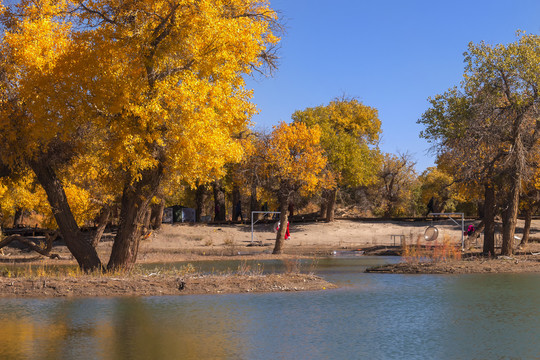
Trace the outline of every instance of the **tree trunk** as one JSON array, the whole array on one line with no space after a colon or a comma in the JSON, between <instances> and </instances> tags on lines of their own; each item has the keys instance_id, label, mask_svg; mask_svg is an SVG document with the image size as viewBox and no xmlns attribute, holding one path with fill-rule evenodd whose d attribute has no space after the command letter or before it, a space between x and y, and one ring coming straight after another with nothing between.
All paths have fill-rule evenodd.
<instances>
[{"instance_id":1,"label":"tree trunk","mask_svg":"<svg viewBox=\"0 0 540 360\"><path fill-rule=\"evenodd\" d=\"M19 234L10 235L6 237L0 241L0 249L8 245L15 240L26 246L31 250L35 251L41 255L46 256L50 258L60 258L58 254L51 254L52 245L58 234L56 231L53 235L46 233L45 236L45 248L40 244L26 238Z\"/></svg>"},{"instance_id":2,"label":"tree trunk","mask_svg":"<svg viewBox=\"0 0 540 360\"><path fill-rule=\"evenodd\" d=\"M329 190L327 194L327 200L326 217L326 221L329 222L333 222L335 219L335 209L337 194L337 188L331 190Z\"/></svg>"},{"instance_id":3,"label":"tree trunk","mask_svg":"<svg viewBox=\"0 0 540 360\"><path fill-rule=\"evenodd\" d=\"M14 228L17 227L22 226L23 221L24 217L24 209L20 207L16 207L16 210L14 216L13 226Z\"/></svg>"},{"instance_id":4,"label":"tree trunk","mask_svg":"<svg viewBox=\"0 0 540 360\"><path fill-rule=\"evenodd\" d=\"M323 190L321 197L320 212L319 217L322 218L326 218L327 214L328 203L327 202L328 195L327 194L328 191L327 190Z\"/></svg>"},{"instance_id":5,"label":"tree trunk","mask_svg":"<svg viewBox=\"0 0 540 360\"><path fill-rule=\"evenodd\" d=\"M514 178L510 193L507 201L508 207L503 214L503 220L502 243L501 255L509 256L513 254L513 250L515 230L517 223L517 218L519 207L519 202L521 182L521 177L519 173L514 174Z\"/></svg>"},{"instance_id":6,"label":"tree trunk","mask_svg":"<svg viewBox=\"0 0 540 360\"><path fill-rule=\"evenodd\" d=\"M165 206L165 201L162 199L160 199L160 202L151 206L151 216L150 225L152 229L156 230L160 229L162 224L163 214Z\"/></svg>"},{"instance_id":7,"label":"tree trunk","mask_svg":"<svg viewBox=\"0 0 540 360\"><path fill-rule=\"evenodd\" d=\"M206 189L205 185L198 185L195 192L196 218L196 222L201 222L202 220L202 213L204 205L204 203L206 195Z\"/></svg>"},{"instance_id":8,"label":"tree trunk","mask_svg":"<svg viewBox=\"0 0 540 360\"><path fill-rule=\"evenodd\" d=\"M214 203L215 207L215 218L214 216L215 221L225 221L226 217L225 199L225 195L220 181L215 181L213 184Z\"/></svg>"},{"instance_id":9,"label":"tree trunk","mask_svg":"<svg viewBox=\"0 0 540 360\"><path fill-rule=\"evenodd\" d=\"M111 210L109 206L105 206L100 212L100 213L97 220L97 224L96 231L93 236L91 242L92 245L95 249L98 245L100 241L108 223L109 218L111 213Z\"/></svg>"},{"instance_id":10,"label":"tree trunk","mask_svg":"<svg viewBox=\"0 0 540 360\"><path fill-rule=\"evenodd\" d=\"M142 236L146 236L150 232L151 214L152 210L151 209L152 207L150 203L149 205L145 215L143 223L143 227Z\"/></svg>"},{"instance_id":11,"label":"tree trunk","mask_svg":"<svg viewBox=\"0 0 540 360\"><path fill-rule=\"evenodd\" d=\"M151 200L158 190L163 174L163 169L160 164L156 167L145 171L141 174L141 179L132 184L128 178L122 197L120 215L118 231L114 241L110 259L107 267L109 270L122 269L128 269L132 267L136 260L143 229L145 217Z\"/></svg>"},{"instance_id":12,"label":"tree trunk","mask_svg":"<svg viewBox=\"0 0 540 360\"><path fill-rule=\"evenodd\" d=\"M483 252L491 257L495 255L495 193L494 189L490 184L484 185L485 189L485 193L484 210L483 209L484 216L483 220L485 225L484 237Z\"/></svg>"},{"instance_id":13,"label":"tree trunk","mask_svg":"<svg viewBox=\"0 0 540 360\"><path fill-rule=\"evenodd\" d=\"M485 224L484 220L482 220L475 229L473 233L469 236L472 239L477 239L484 230L485 228Z\"/></svg>"},{"instance_id":14,"label":"tree trunk","mask_svg":"<svg viewBox=\"0 0 540 360\"><path fill-rule=\"evenodd\" d=\"M289 197L280 193L279 198L280 224L280 226L276 235L276 241L275 246L273 250L273 254L281 254L283 250L285 234L287 229L288 215L288 205Z\"/></svg>"},{"instance_id":15,"label":"tree trunk","mask_svg":"<svg viewBox=\"0 0 540 360\"><path fill-rule=\"evenodd\" d=\"M532 216L533 212L531 208L530 207L525 210L525 221L524 225L523 234L520 244L521 247L527 245L529 239L530 231L532 220Z\"/></svg>"},{"instance_id":16,"label":"tree trunk","mask_svg":"<svg viewBox=\"0 0 540 360\"><path fill-rule=\"evenodd\" d=\"M46 192L49 203L52 209L53 214L63 238L69 250L78 262L80 268L85 271L90 271L102 268L101 262L94 247L85 239L78 226L68 203L61 181L57 177L55 172L45 159L42 158L30 164L38 180Z\"/></svg>"},{"instance_id":17,"label":"tree trunk","mask_svg":"<svg viewBox=\"0 0 540 360\"><path fill-rule=\"evenodd\" d=\"M240 191L239 187L235 184L234 186L233 184L232 195L232 200L231 209L232 219L233 221L237 221L240 216L240 215L237 210L237 205L238 203L241 199Z\"/></svg>"}]
</instances>

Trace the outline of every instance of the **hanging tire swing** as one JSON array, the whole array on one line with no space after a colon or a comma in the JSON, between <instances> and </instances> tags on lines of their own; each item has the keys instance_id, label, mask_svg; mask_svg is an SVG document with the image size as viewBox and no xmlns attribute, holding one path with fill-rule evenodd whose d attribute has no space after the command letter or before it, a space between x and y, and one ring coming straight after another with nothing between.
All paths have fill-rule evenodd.
<instances>
[{"instance_id":1,"label":"hanging tire swing","mask_svg":"<svg viewBox=\"0 0 540 360\"><path fill-rule=\"evenodd\" d=\"M435 226L429 226L425 231L424 236L424 240L427 241L433 241L437 239L439 231L438 230Z\"/></svg>"}]
</instances>

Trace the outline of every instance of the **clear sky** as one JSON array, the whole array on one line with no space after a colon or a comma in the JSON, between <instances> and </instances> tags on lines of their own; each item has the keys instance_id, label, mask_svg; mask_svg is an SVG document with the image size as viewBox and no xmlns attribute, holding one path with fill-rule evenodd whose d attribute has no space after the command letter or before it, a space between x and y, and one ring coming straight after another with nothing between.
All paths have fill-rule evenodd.
<instances>
[{"instance_id":1,"label":"clear sky","mask_svg":"<svg viewBox=\"0 0 540 360\"><path fill-rule=\"evenodd\" d=\"M280 121L289 122L293 111L326 104L338 96L344 95L357 98L365 104L377 108L382 122L382 137L380 145L383 152L409 152L417 162L417 170L421 171L434 164L434 156L428 152L429 144L418 136L422 128L416 121L428 107L427 98L443 92L461 81L464 67L463 56L469 42L507 43L515 40L516 30L520 29L530 33L540 33L540 0L452 0L448 1L430 0L371 0L270 0L272 8L280 12L286 27L281 43L279 68L272 78L259 77L248 80L248 86L254 89L254 100L261 112L253 118L256 130L269 130Z\"/></svg>"}]
</instances>

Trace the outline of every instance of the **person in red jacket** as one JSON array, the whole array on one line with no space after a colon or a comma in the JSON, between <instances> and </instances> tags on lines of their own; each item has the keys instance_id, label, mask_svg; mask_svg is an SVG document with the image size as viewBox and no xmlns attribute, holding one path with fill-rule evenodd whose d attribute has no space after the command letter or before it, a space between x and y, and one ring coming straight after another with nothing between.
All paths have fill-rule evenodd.
<instances>
[{"instance_id":1,"label":"person in red jacket","mask_svg":"<svg viewBox=\"0 0 540 360\"><path fill-rule=\"evenodd\" d=\"M287 225L286 232L284 238L286 240L290 238L289 226L289 222L287 220ZM276 231L279 231L280 226L280 222L277 223Z\"/></svg>"}]
</instances>

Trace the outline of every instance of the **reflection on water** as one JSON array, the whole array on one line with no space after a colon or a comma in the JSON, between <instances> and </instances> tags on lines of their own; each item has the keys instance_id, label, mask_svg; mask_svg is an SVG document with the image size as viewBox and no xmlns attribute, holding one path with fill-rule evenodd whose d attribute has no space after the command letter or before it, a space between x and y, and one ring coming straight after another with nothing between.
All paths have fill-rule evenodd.
<instances>
[{"instance_id":1,"label":"reflection on water","mask_svg":"<svg viewBox=\"0 0 540 360\"><path fill-rule=\"evenodd\" d=\"M139 298L61 299L8 299L0 301L0 359L412 359L540 359L540 307L536 304L540 294L540 274L490 274L458 276L363 274L362 269L381 259L359 259L331 259L318 261L317 271L325 277L342 285L340 289L322 292L154 297Z\"/></svg>"}]
</instances>

